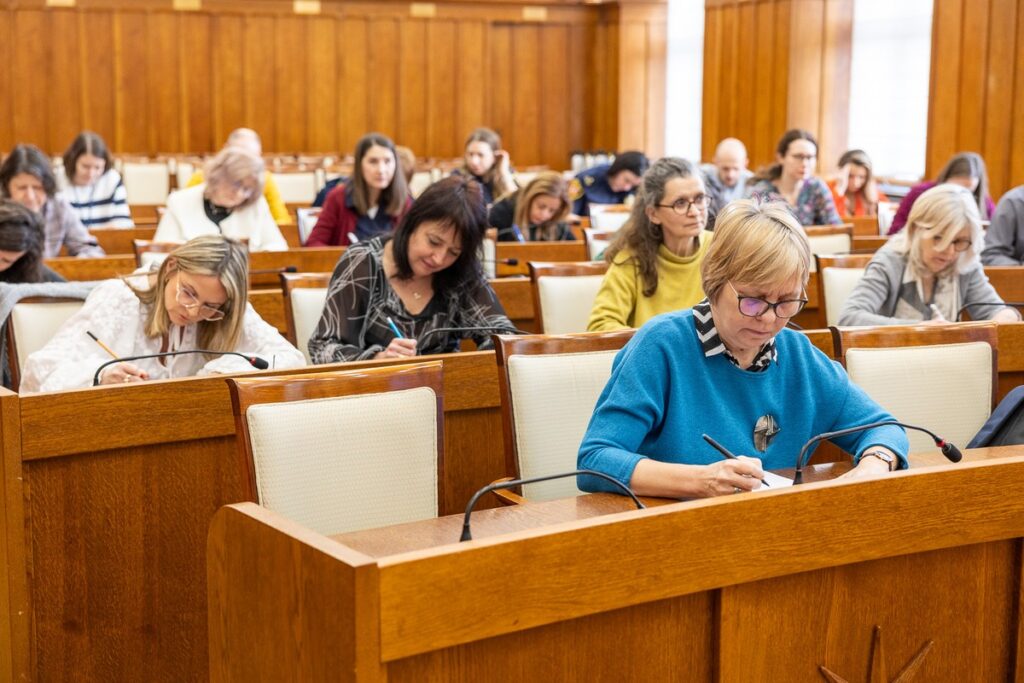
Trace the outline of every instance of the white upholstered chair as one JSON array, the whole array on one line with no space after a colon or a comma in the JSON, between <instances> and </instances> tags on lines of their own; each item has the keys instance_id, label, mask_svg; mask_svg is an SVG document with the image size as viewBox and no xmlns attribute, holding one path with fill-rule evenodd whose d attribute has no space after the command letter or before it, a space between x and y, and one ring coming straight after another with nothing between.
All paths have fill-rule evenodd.
<instances>
[{"instance_id":1,"label":"white upholstered chair","mask_svg":"<svg viewBox=\"0 0 1024 683\"><path fill-rule=\"evenodd\" d=\"M873 254L850 254L830 255L814 254L818 283L818 295L819 307L823 309L827 326L837 326L842 306L862 277L867 264L872 258Z\"/></svg>"},{"instance_id":2,"label":"white upholstered chair","mask_svg":"<svg viewBox=\"0 0 1024 683\"><path fill-rule=\"evenodd\" d=\"M546 263L540 262L529 262L529 268L533 293L535 314L540 330L546 334L564 334L585 332L594 301L599 290L608 266L605 262Z\"/></svg>"},{"instance_id":3,"label":"white upholstered chair","mask_svg":"<svg viewBox=\"0 0 1024 683\"><path fill-rule=\"evenodd\" d=\"M930 429L945 439L964 448L990 416L997 388L997 327L991 323L961 323L947 326L889 326L885 327L833 329L838 356L843 360L850 378L898 420ZM912 452L934 450L934 444L925 434L908 432Z\"/></svg>"},{"instance_id":4,"label":"white upholstered chair","mask_svg":"<svg viewBox=\"0 0 1024 683\"><path fill-rule=\"evenodd\" d=\"M530 478L576 470L577 453L599 396L609 378L614 357L633 335L633 329L608 333L589 333L554 336L539 335L521 336L504 335L498 337L495 345L501 391L506 457L506 474L513 478ZM580 495L574 477L524 485L523 496L532 500L547 500ZM501 495L504 500L518 501L517 496Z\"/></svg>"},{"instance_id":5,"label":"white upholstered chair","mask_svg":"<svg viewBox=\"0 0 1024 683\"><path fill-rule=\"evenodd\" d=\"M38 297L24 298L14 306L8 319L7 334L7 344L8 366L11 376L13 390L17 391L20 384L21 369L30 354L44 347L65 322L80 309L85 300L80 299Z\"/></svg>"},{"instance_id":6,"label":"white upholstered chair","mask_svg":"<svg viewBox=\"0 0 1024 683\"><path fill-rule=\"evenodd\" d=\"M323 207L308 207L306 208L298 208L296 211L297 227L300 243L304 245L316 224Z\"/></svg>"},{"instance_id":7,"label":"white upholstered chair","mask_svg":"<svg viewBox=\"0 0 1024 683\"><path fill-rule=\"evenodd\" d=\"M851 251L853 235L853 226L848 224L843 226L812 226L805 228L811 252L813 255L845 254ZM813 273L816 269L816 264L812 261L811 268Z\"/></svg>"},{"instance_id":8,"label":"white upholstered chair","mask_svg":"<svg viewBox=\"0 0 1024 683\"><path fill-rule=\"evenodd\" d=\"M309 205L313 203L317 193L317 177L314 171L300 171L298 172L290 172L274 173L274 180L279 190L282 201L289 204L300 204Z\"/></svg>"},{"instance_id":9,"label":"white upholstered chair","mask_svg":"<svg viewBox=\"0 0 1024 683\"><path fill-rule=\"evenodd\" d=\"M245 484L249 499L325 535L428 519L446 511L441 499L443 430L441 362L428 363L402 364L375 369L271 377L227 379L231 392Z\"/></svg>"},{"instance_id":10,"label":"white upholstered chair","mask_svg":"<svg viewBox=\"0 0 1024 683\"><path fill-rule=\"evenodd\" d=\"M614 239L616 232L612 231L600 230L593 228L584 228L584 240L587 246L587 250L588 258L592 261L596 261L601 259L605 251Z\"/></svg>"},{"instance_id":11,"label":"white upholstered chair","mask_svg":"<svg viewBox=\"0 0 1024 683\"><path fill-rule=\"evenodd\" d=\"M607 205L589 204L589 210L591 227L595 229L606 231L616 231L620 229L628 219L630 214L630 208L625 205Z\"/></svg>"},{"instance_id":12,"label":"white upholstered chair","mask_svg":"<svg viewBox=\"0 0 1024 683\"><path fill-rule=\"evenodd\" d=\"M305 355L308 363L312 363L308 350L308 340L315 329L322 315L331 273L280 273L285 308L286 338Z\"/></svg>"},{"instance_id":13,"label":"white upholstered chair","mask_svg":"<svg viewBox=\"0 0 1024 683\"><path fill-rule=\"evenodd\" d=\"M165 205L170 191L170 176L167 165L163 163L133 163L127 162L123 164L122 174L129 206L146 205Z\"/></svg>"}]
</instances>

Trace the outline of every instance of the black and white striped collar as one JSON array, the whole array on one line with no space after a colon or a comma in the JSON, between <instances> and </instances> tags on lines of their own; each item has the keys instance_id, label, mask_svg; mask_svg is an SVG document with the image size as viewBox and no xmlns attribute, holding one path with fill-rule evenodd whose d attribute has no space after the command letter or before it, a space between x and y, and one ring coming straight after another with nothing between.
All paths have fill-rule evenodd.
<instances>
[{"instance_id":1,"label":"black and white striped collar","mask_svg":"<svg viewBox=\"0 0 1024 683\"><path fill-rule=\"evenodd\" d=\"M705 357L709 358L723 353L730 362L739 367L739 362L723 343L715 325L709 300L705 298L693 307L693 317L697 334L702 346ZM746 370L752 372L762 372L768 369L771 363L777 360L777 351L774 337L771 337L759 350L752 363Z\"/></svg>"}]
</instances>

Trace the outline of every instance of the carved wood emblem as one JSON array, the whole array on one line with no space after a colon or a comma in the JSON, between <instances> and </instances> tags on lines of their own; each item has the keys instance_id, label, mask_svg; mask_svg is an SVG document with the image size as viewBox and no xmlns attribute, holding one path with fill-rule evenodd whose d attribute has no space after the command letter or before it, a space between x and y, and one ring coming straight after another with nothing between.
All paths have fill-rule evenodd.
<instances>
[{"instance_id":1,"label":"carved wood emblem","mask_svg":"<svg viewBox=\"0 0 1024 683\"><path fill-rule=\"evenodd\" d=\"M920 667L925 657L934 644L933 640L926 641L911 659L890 682L887 672L881 637L881 628L876 625L873 632L869 676L868 683L905 683L911 680L913 676ZM824 665L820 665L819 669L824 678L831 683L849 683L846 679L833 672Z\"/></svg>"}]
</instances>

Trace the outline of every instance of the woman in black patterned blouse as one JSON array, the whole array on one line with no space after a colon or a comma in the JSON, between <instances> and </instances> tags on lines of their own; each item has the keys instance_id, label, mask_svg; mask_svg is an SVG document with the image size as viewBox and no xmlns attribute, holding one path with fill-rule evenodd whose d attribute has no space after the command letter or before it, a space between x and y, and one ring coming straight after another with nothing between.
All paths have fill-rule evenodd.
<instances>
[{"instance_id":1,"label":"woman in black patterned blouse","mask_svg":"<svg viewBox=\"0 0 1024 683\"><path fill-rule=\"evenodd\" d=\"M310 357L317 364L383 358L391 358L458 351L461 338L472 338L479 348L489 346L490 334L515 331L483 274L478 255L486 225L487 216L480 184L464 177L452 176L430 186L417 200L391 237L380 237L348 247L332 274L323 314L309 342ZM473 331L446 331L442 328L486 328Z\"/></svg>"}]
</instances>

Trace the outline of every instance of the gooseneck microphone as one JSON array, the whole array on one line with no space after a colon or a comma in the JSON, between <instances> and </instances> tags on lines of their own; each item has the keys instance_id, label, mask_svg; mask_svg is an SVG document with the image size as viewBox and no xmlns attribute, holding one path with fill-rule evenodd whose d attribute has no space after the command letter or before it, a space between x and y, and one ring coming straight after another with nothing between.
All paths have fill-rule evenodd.
<instances>
[{"instance_id":1,"label":"gooseneck microphone","mask_svg":"<svg viewBox=\"0 0 1024 683\"><path fill-rule=\"evenodd\" d=\"M514 266L519 265L519 260L516 258L501 258L499 259L479 259L483 263Z\"/></svg>"},{"instance_id":2,"label":"gooseneck microphone","mask_svg":"<svg viewBox=\"0 0 1024 683\"><path fill-rule=\"evenodd\" d=\"M166 357L189 354L230 355L237 356L245 360L257 369L264 370L269 368L269 363L262 358L231 351L216 351L200 349L193 350L183 350L116 358L105 362L98 367L93 377L93 386L98 386L102 371L107 367L118 363L145 359Z\"/></svg>"},{"instance_id":3,"label":"gooseneck microphone","mask_svg":"<svg viewBox=\"0 0 1024 683\"><path fill-rule=\"evenodd\" d=\"M450 332L462 333L479 332L497 332L508 333L518 335L527 335L532 333L516 328L509 328L505 326L482 326L478 327L441 327L428 330L416 340L420 343L435 333Z\"/></svg>"},{"instance_id":4,"label":"gooseneck microphone","mask_svg":"<svg viewBox=\"0 0 1024 683\"><path fill-rule=\"evenodd\" d=\"M922 432L930 436L946 458L952 462L960 462L962 458L962 452L953 444L946 441L931 431L925 428L893 420L886 420L820 434L813 437L804 444L798 456L795 471L794 484L801 484L803 470L806 465L805 459L810 448L821 441L878 427L891 425Z\"/></svg>"},{"instance_id":5,"label":"gooseneck microphone","mask_svg":"<svg viewBox=\"0 0 1024 683\"><path fill-rule=\"evenodd\" d=\"M533 478L496 482L482 488L473 495L466 507L460 542L472 540L470 522L472 513L480 497L493 491L512 488L516 486L582 475L594 476L605 480L611 483L632 499L638 509L645 509L646 507L631 489L609 475L596 471L583 469L575 471Z\"/></svg>"},{"instance_id":6,"label":"gooseneck microphone","mask_svg":"<svg viewBox=\"0 0 1024 683\"><path fill-rule=\"evenodd\" d=\"M979 302L966 304L959 309L957 313L956 320L957 322L961 321L962 316L964 312L973 307L1003 307L1007 308L1024 307L1024 302Z\"/></svg>"}]
</instances>

